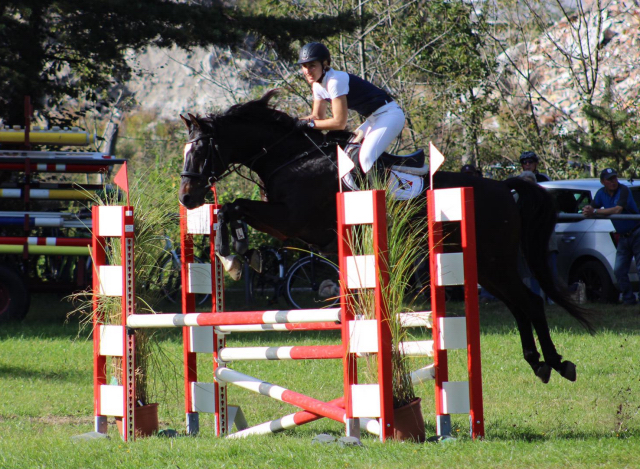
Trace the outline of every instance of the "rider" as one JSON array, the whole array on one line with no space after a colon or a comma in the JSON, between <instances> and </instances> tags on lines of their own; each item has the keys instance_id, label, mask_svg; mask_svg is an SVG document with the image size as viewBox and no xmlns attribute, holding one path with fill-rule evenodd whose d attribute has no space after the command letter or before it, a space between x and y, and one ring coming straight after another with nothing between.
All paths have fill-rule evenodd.
<instances>
[{"instance_id":1,"label":"rider","mask_svg":"<svg viewBox=\"0 0 640 469\"><path fill-rule=\"evenodd\" d=\"M317 42L312 42L303 46L300 51L298 64L302 66L303 75L312 88L313 96L313 107L312 114L299 120L297 124L299 128L315 128L321 130L343 130L347 127L347 109L353 109L367 119L358 129L363 133L364 138L359 155L360 165L364 174L368 172L379 157L401 132L404 126L405 116L401 108L388 93L360 77L341 71L334 70L331 66L331 56L326 46ZM327 107L330 102L333 117L327 119Z\"/></svg>"}]
</instances>

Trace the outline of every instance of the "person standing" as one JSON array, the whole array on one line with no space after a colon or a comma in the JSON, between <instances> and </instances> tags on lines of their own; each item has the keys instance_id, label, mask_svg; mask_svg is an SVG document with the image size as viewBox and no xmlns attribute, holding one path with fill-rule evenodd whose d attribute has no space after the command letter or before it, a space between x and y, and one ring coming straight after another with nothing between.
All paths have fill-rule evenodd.
<instances>
[{"instance_id":1,"label":"person standing","mask_svg":"<svg viewBox=\"0 0 640 469\"><path fill-rule=\"evenodd\" d=\"M536 178L536 182L545 182L551 180L548 175L539 172L537 168L539 163L539 159L535 152L531 151L524 151L520 156L520 163L523 171L530 171L534 174Z\"/></svg>"},{"instance_id":2,"label":"person standing","mask_svg":"<svg viewBox=\"0 0 640 469\"><path fill-rule=\"evenodd\" d=\"M635 305L637 301L629 279L629 271L632 259L635 258L636 265L640 272L640 220L610 220L619 235L614 270L614 274L618 282L618 287L622 294L622 300L625 305ZM602 170L599 181L604 185L596 194L591 205L583 207L583 216L590 218L599 215L628 214L636 214L640 213L635 201L628 188L624 185L619 183L616 170L609 168Z\"/></svg>"},{"instance_id":3,"label":"person standing","mask_svg":"<svg viewBox=\"0 0 640 469\"><path fill-rule=\"evenodd\" d=\"M359 155L359 161L363 173L367 173L378 158L403 130L405 121L404 113L398 104L388 93L369 82L353 74L335 70L331 66L331 55L326 46L317 42L310 42L300 49L298 63L308 84L312 86L313 100L312 114L300 119L297 124L298 128L313 128L321 130L345 130L347 123L347 110L354 110L367 119L358 129L363 133L364 138ZM327 117L327 111L330 104L333 117Z\"/></svg>"}]
</instances>

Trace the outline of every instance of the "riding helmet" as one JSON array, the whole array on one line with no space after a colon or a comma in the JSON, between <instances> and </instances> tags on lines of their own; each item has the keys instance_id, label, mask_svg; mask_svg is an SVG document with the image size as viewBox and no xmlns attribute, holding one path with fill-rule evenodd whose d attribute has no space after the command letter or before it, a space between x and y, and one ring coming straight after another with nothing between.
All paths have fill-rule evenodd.
<instances>
[{"instance_id":1,"label":"riding helmet","mask_svg":"<svg viewBox=\"0 0 640 469\"><path fill-rule=\"evenodd\" d=\"M308 63L314 61L320 61L321 63L325 60L330 60L330 53L327 47L320 43L316 42L312 42L304 45L301 49L299 53L299 59L297 64L301 64Z\"/></svg>"},{"instance_id":2,"label":"riding helmet","mask_svg":"<svg viewBox=\"0 0 640 469\"><path fill-rule=\"evenodd\" d=\"M520 162L522 162L526 160L532 160L536 162L540 161L539 160L539 159L535 152L531 151L524 151L520 156Z\"/></svg>"}]
</instances>

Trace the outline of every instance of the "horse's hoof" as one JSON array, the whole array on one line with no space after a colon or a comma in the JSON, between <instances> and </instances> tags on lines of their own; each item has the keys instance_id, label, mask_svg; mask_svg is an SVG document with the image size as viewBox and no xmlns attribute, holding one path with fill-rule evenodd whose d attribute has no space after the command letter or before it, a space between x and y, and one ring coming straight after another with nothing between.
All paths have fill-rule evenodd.
<instances>
[{"instance_id":1,"label":"horse's hoof","mask_svg":"<svg viewBox=\"0 0 640 469\"><path fill-rule=\"evenodd\" d=\"M551 370L550 366L543 362L539 365L539 366L535 371L536 376L544 383L546 384L549 382L551 374Z\"/></svg>"},{"instance_id":2,"label":"horse's hoof","mask_svg":"<svg viewBox=\"0 0 640 469\"><path fill-rule=\"evenodd\" d=\"M218 255L218 259L219 258L224 269L230 276L234 281L240 280L242 274L242 270L243 264L238 256L225 256Z\"/></svg>"},{"instance_id":3,"label":"horse's hoof","mask_svg":"<svg viewBox=\"0 0 640 469\"><path fill-rule=\"evenodd\" d=\"M577 378L576 369L576 365L569 361L564 361L561 365L559 372L562 376L570 381L575 382Z\"/></svg>"},{"instance_id":4,"label":"horse's hoof","mask_svg":"<svg viewBox=\"0 0 640 469\"><path fill-rule=\"evenodd\" d=\"M263 260L260 251L256 250L252 250L249 257L249 265L254 271L258 273L262 273L263 271Z\"/></svg>"}]
</instances>

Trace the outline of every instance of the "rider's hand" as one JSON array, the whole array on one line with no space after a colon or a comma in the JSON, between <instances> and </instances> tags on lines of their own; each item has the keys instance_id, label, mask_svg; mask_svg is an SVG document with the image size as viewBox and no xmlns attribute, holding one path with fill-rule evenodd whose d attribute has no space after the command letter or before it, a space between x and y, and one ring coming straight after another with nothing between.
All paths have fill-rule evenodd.
<instances>
[{"instance_id":1,"label":"rider's hand","mask_svg":"<svg viewBox=\"0 0 640 469\"><path fill-rule=\"evenodd\" d=\"M311 119L300 119L296 121L295 125L296 129L301 130L305 130L316 127L315 126L315 122Z\"/></svg>"}]
</instances>

